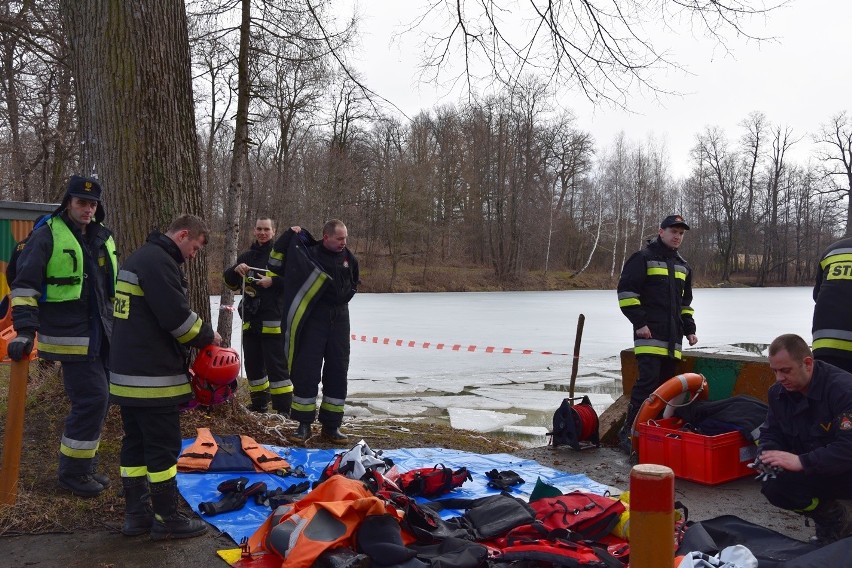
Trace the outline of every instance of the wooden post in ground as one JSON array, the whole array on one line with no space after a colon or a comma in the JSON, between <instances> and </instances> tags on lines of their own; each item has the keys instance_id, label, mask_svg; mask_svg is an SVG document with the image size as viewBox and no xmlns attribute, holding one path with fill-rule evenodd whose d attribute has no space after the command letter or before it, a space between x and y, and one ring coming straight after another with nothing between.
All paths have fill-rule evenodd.
<instances>
[{"instance_id":1,"label":"wooden post in ground","mask_svg":"<svg viewBox=\"0 0 852 568\"><path fill-rule=\"evenodd\" d=\"M573 398L576 378L578 370L578 366L580 349L585 317L584 314L580 314L578 318L577 329L575 339L572 367L572 372L570 380L569 393L569 398Z\"/></svg>"},{"instance_id":2,"label":"wooden post in ground","mask_svg":"<svg viewBox=\"0 0 852 568\"><path fill-rule=\"evenodd\" d=\"M17 496L17 486L20 468L27 384L29 367L29 358L11 363L11 368L8 392L7 414L2 455L2 466L0 466L0 504L15 505Z\"/></svg>"}]
</instances>

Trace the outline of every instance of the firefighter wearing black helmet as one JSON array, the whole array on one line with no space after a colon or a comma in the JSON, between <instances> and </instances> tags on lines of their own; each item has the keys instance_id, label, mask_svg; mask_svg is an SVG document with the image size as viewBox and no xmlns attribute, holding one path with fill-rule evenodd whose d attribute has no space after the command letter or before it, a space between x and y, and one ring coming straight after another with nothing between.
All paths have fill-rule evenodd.
<instances>
[{"instance_id":1,"label":"firefighter wearing black helmet","mask_svg":"<svg viewBox=\"0 0 852 568\"><path fill-rule=\"evenodd\" d=\"M35 333L39 333L39 357L62 363L64 387L71 404L60 443L58 477L59 485L78 496L91 497L98 495L109 485L109 477L96 471L99 442L108 406L108 386L106 366L109 350L109 339L112 329L112 306L117 270L117 254L111 231L102 224L105 216L101 186L96 178L76 176L70 177L62 203L50 217L43 219L28 238L15 263L15 277L11 285L13 323L18 335L7 348L11 359L20 360L29 355L33 348Z\"/></svg>"}]
</instances>

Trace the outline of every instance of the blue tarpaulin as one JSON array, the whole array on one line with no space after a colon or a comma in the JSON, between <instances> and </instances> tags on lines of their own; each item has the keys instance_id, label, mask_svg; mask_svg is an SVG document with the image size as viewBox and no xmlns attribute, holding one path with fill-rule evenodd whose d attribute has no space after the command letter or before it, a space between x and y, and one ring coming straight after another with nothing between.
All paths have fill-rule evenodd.
<instances>
[{"instance_id":1,"label":"blue tarpaulin","mask_svg":"<svg viewBox=\"0 0 852 568\"><path fill-rule=\"evenodd\" d=\"M488 480L485 473L494 469L501 471L511 470L519 474L526 482L509 490L514 495L528 499L538 478L566 493L576 489L603 495L611 488L592 480L584 474L565 472L546 467L533 460L524 459L508 454L479 454L443 448L386 449L381 456L392 459L400 472L440 464L455 469L466 467L474 478L444 497L476 498L500 492L487 486ZM265 481L268 490L283 488L308 480L312 483L318 480L324 468L340 450L328 450L265 446L287 460L293 469L303 469L307 478L291 476L285 477L267 473L241 472L213 473L179 473L177 477L179 490L184 498L195 511L199 511L199 504L206 501L217 501L221 496L216 487L223 481L239 477L248 477L249 483ZM251 497L242 509L213 516L201 515L206 521L238 543L253 534L271 513L270 507L257 505ZM441 512L444 517L459 515L458 511L449 510ZM183 449L195 440L189 439L183 441Z\"/></svg>"}]
</instances>

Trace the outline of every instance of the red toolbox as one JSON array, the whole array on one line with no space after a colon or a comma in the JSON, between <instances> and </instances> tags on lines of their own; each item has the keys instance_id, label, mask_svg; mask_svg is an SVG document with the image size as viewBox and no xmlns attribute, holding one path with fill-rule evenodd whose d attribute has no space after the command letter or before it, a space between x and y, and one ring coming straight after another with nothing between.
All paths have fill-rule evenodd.
<instances>
[{"instance_id":1,"label":"red toolbox","mask_svg":"<svg viewBox=\"0 0 852 568\"><path fill-rule=\"evenodd\" d=\"M757 445L748 441L738 431L712 436L707 436L688 431L679 430L684 422L676 417L648 421L638 425L639 454L639 462L665 465L672 469L676 477L703 484L714 485L755 474L747 465L753 462L757 452Z\"/></svg>"}]
</instances>

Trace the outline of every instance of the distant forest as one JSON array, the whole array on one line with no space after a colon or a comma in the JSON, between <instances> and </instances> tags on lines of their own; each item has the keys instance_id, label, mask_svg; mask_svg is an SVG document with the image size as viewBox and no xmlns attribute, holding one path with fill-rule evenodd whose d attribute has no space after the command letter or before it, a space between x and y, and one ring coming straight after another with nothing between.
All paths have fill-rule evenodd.
<instances>
[{"instance_id":1,"label":"distant forest","mask_svg":"<svg viewBox=\"0 0 852 568\"><path fill-rule=\"evenodd\" d=\"M660 143L640 133L624 133L613 140L597 140L577 127L573 114L554 111L553 99L564 95L532 77L498 94L421 111L416 117L404 117L333 60L352 47L358 36L356 20L336 27L333 33L317 24L331 17L328 2L302 10L273 10L293 2L259 3L244 27L239 15L207 2L187 2L203 211L218 233L209 271L219 273L228 235L236 236L238 250L249 244L254 217L271 216L282 229L296 223L318 233L324 220L335 217L346 221L352 246L366 269L390 271L390 290L401 267L461 266L489 269L496 283L509 287L533 271L617 275L625 259L655 234L661 217L680 212L691 226L683 253L703 279L722 282L747 277L755 286L811 283L821 249L849 231L849 195L852 190L852 116L844 109L825 109L825 123L819 132L793 132L780 117L769 117L758 111L746 116L735 133L711 127L695 134L691 173L680 180L670 175L670 160ZM90 162L84 154L99 140L82 139L67 43L56 1L6 2L0 23L0 191L2 199L55 202L61 198L65 178ZM134 192L144 200L146 187L121 188L110 186L112 163L99 163L94 168L104 182L109 215L123 215L117 206L110 209L110 191ZM811 153L795 162L788 155L795 145L809 145ZM235 160L244 174L234 178Z\"/></svg>"}]
</instances>

